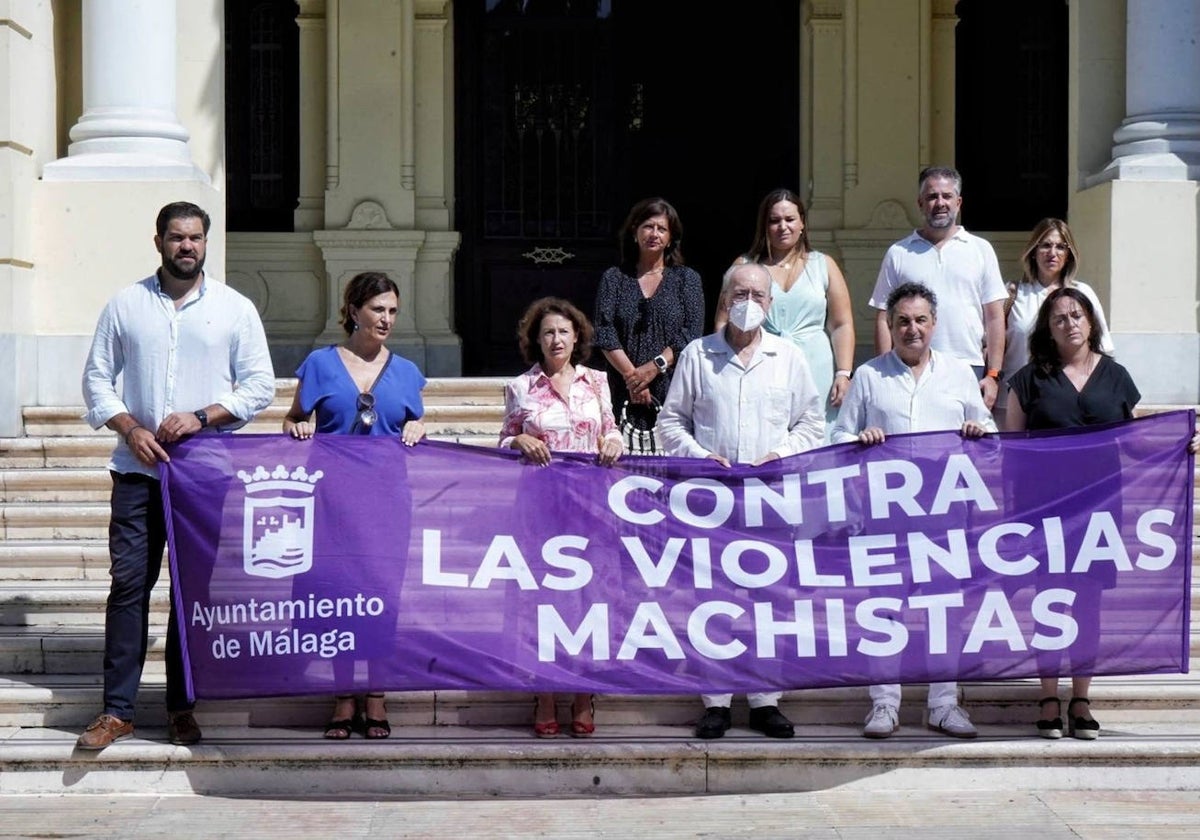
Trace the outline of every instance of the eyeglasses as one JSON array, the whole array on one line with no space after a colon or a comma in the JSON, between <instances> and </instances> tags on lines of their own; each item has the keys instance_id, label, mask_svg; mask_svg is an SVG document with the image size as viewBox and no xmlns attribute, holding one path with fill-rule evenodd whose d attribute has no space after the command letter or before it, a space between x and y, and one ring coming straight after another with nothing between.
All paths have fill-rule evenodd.
<instances>
[{"instance_id":1,"label":"eyeglasses","mask_svg":"<svg viewBox=\"0 0 1200 840\"><path fill-rule=\"evenodd\" d=\"M377 415L374 409L376 400L374 394L370 392L362 392L357 396L356 407L359 413L355 425L360 426L368 432L377 420Z\"/></svg>"},{"instance_id":2,"label":"eyeglasses","mask_svg":"<svg viewBox=\"0 0 1200 840\"><path fill-rule=\"evenodd\" d=\"M731 294L730 299L734 302L740 302L752 299L758 303L762 303L766 300L767 294L761 291L751 291L747 289L739 289Z\"/></svg>"},{"instance_id":3,"label":"eyeglasses","mask_svg":"<svg viewBox=\"0 0 1200 840\"><path fill-rule=\"evenodd\" d=\"M1048 253L1052 251L1058 253L1067 253L1071 249L1064 243L1056 243L1044 242L1037 245L1037 250L1041 252Z\"/></svg>"}]
</instances>

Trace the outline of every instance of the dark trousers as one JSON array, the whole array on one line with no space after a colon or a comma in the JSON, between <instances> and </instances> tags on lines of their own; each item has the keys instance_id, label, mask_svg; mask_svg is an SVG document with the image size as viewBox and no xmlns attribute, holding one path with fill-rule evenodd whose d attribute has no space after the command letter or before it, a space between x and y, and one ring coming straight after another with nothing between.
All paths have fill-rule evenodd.
<instances>
[{"instance_id":1,"label":"dark trousers","mask_svg":"<svg viewBox=\"0 0 1200 840\"><path fill-rule=\"evenodd\" d=\"M159 481L140 474L112 473L113 484L109 536L111 586L106 609L104 668L104 712L126 721L133 720L137 693L147 652L151 593L159 577L166 538L166 528ZM166 705L169 712L191 709L186 694L181 648L172 597L166 644Z\"/></svg>"}]
</instances>

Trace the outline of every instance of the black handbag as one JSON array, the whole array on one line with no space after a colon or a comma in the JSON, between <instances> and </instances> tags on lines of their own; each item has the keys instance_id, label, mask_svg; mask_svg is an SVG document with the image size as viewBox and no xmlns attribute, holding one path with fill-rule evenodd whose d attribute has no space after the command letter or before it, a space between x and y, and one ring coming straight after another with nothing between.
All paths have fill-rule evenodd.
<instances>
[{"instance_id":1,"label":"black handbag","mask_svg":"<svg viewBox=\"0 0 1200 840\"><path fill-rule=\"evenodd\" d=\"M653 396L650 405L634 404L627 400L622 407L618 424L624 443L626 454L633 455L659 455L663 454L656 437L655 426L658 414L662 405Z\"/></svg>"}]
</instances>

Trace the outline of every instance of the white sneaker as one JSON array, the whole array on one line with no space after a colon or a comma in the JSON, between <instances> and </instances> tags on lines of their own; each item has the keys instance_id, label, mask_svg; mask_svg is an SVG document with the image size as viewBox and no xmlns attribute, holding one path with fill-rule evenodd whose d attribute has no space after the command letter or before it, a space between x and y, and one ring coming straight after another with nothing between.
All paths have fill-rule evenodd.
<instances>
[{"instance_id":1,"label":"white sneaker","mask_svg":"<svg viewBox=\"0 0 1200 840\"><path fill-rule=\"evenodd\" d=\"M882 704L876 704L866 718L863 733L864 737L876 739L888 738L899 729L898 718L898 710L893 706Z\"/></svg>"},{"instance_id":2,"label":"white sneaker","mask_svg":"<svg viewBox=\"0 0 1200 840\"><path fill-rule=\"evenodd\" d=\"M957 738L973 738L977 736L977 730L970 722L968 713L961 706L955 705L950 705L929 710L928 728L932 729Z\"/></svg>"}]
</instances>

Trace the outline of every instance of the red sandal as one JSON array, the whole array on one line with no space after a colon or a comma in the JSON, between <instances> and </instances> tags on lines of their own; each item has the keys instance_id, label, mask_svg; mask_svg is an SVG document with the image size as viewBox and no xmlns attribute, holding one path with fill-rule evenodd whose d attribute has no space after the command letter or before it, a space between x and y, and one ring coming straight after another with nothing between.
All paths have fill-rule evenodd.
<instances>
[{"instance_id":1,"label":"red sandal","mask_svg":"<svg viewBox=\"0 0 1200 840\"><path fill-rule=\"evenodd\" d=\"M589 699L592 721L588 723L579 720L575 704L572 702L572 712L573 718L571 726L571 737L584 738L592 736L596 729L594 718L595 712L594 695Z\"/></svg>"}]
</instances>

